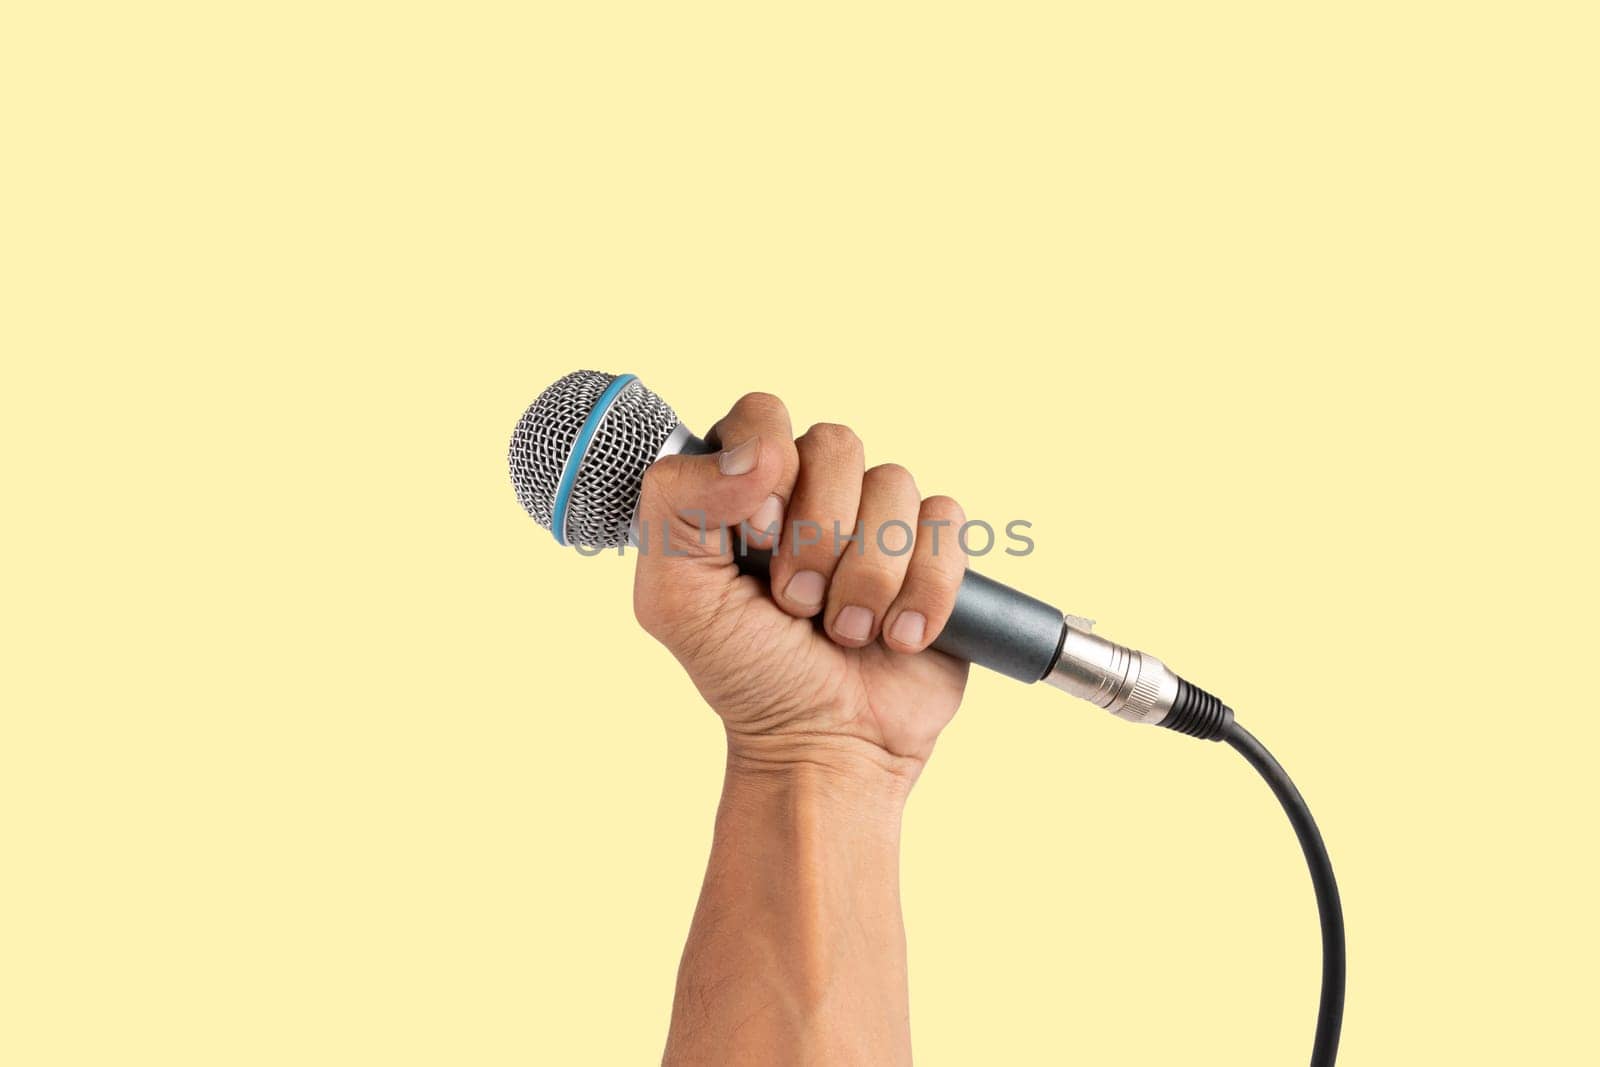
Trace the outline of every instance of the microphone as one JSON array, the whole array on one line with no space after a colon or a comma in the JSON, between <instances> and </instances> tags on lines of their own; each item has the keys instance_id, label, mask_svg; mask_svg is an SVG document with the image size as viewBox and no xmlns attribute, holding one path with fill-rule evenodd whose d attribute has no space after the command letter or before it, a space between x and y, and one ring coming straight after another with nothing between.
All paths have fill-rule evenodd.
<instances>
[{"instance_id":1,"label":"microphone","mask_svg":"<svg viewBox=\"0 0 1600 1067\"><path fill-rule=\"evenodd\" d=\"M679 453L698 454L714 451L679 420L672 408L634 376L579 370L557 380L525 411L512 434L508 458L512 485L523 508L560 543L599 551L638 543L636 516L645 470L658 458ZM968 569L963 578L949 621L930 647L1027 683L1042 681L1090 702L1127 721L1162 726L1200 739L1218 741L1227 737L1235 715L1222 701L1175 674L1154 656L1112 642L1092 632L1093 623ZM742 570L765 576L768 554L748 553L738 558Z\"/></svg>"}]
</instances>

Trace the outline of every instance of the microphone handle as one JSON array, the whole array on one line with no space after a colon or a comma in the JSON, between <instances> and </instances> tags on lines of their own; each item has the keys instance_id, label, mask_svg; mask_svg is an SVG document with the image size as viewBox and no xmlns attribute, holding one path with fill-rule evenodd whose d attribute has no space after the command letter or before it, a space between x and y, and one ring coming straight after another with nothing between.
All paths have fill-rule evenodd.
<instances>
[{"instance_id":1,"label":"microphone handle","mask_svg":"<svg viewBox=\"0 0 1600 1067\"><path fill-rule=\"evenodd\" d=\"M1066 639L1068 628L1060 610L969 568L964 574L951 615L943 630L929 647L1029 684L1047 678ZM768 575L771 552L763 549L749 549L741 556L736 553L736 562L741 572L765 579Z\"/></svg>"},{"instance_id":2,"label":"microphone handle","mask_svg":"<svg viewBox=\"0 0 1600 1067\"><path fill-rule=\"evenodd\" d=\"M1175 674L1156 657L1109 641L1089 631L1090 623L1068 618L1055 607L967 568L949 619L930 647L1029 684L1042 680L1130 722L1158 725L1204 740L1221 741L1232 727L1234 713L1222 701ZM663 447L661 455L674 453L705 454L715 450L680 424ZM764 578L768 575L771 553L752 549L736 559L741 571Z\"/></svg>"},{"instance_id":3,"label":"microphone handle","mask_svg":"<svg viewBox=\"0 0 1600 1067\"><path fill-rule=\"evenodd\" d=\"M1068 628L1061 610L968 568L964 576L949 621L930 647L1030 684L1049 676L1068 636ZM771 553L764 550L751 550L736 560L744 573L766 577ZM678 452L702 455L716 450L693 434L683 434Z\"/></svg>"}]
</instances>

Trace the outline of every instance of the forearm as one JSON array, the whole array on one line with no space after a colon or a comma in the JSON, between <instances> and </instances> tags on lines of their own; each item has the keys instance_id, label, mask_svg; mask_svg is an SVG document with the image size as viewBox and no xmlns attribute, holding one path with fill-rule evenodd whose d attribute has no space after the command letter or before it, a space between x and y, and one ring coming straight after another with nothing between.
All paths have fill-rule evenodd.
<instances>
[{"instance_id":1,"label":"forearm","mask_svg":"<svg viewBox=\"0 0 1600 1067\"><path fill-rule=\"evenodd\" d=\"M671 1065L706 1063L910 1063L910 1045L904 931L901 917L898 874L900 818L912 776L880 758L846 748L810 753L744 752L732 747L707 872L680 968L664 1063Z\"/></svg>"}]
</instances>

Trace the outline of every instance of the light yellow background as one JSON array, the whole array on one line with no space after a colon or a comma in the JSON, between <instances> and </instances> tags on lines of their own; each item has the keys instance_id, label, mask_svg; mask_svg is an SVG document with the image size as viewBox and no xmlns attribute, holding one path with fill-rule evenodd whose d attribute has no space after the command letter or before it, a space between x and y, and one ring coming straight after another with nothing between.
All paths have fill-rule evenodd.
<instances>
[{"instance_id":1,"label":"light yellow background","mask_svg":"<svg viewBox=\"0 0 1600 1067\"><path fill-rule=\"evenodd\" d=\"M632 625L629 562L561 551L515 505L503 460L513 420L550 380L578 366L639 373L700 430L750 388L782 394L798 422L841 420L979 517L1032 520L1038 553L982 568L1084 615L1228 698L1299 779L1330 842L1345 896L1351 962L1345 1064L1593 1063L1595 641L1596 23L1585 4L155 4L11 4L0 19L0 330L5 521L0 836L0 1060L8 1064L626 1064L656 1060L720 783L720 732L668 657ZM1305 1061L1317 987L1317 923L1290 828L1260 781L1228 750L1125 725L1054 692L981 674L908 808L903 869L921 1064L1287 1064Z\"/></svg>"}]
</instances>

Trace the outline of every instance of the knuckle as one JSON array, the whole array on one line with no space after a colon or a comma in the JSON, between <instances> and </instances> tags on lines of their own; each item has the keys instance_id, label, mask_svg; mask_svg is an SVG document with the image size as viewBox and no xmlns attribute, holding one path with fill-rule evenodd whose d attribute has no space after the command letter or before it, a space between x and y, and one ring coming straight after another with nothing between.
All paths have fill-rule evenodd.
<instances>
[{"instance_id":1,"label":"knuckle","mask_svg":"<svg viewBox=\"0 0 1600 1067\"><path fill-rule=\"evenodd\" d=\"M641 484L643 489L659 491L670 477L670 465L667 461L676 457L665 457L647 466L643 474Z\"/></svg>"},{"instance_id":2,"label":"knuckle","mask_svg":"<svg viewBox=\"0 0 1600 1067\"><path fill-rule=\"evenodd\" d=\"M654 511L656 505L669 494L672 477L671 465L664 461L659 461L647 467L641 480L640 504L641 510Z\"/></svg>"},{"instance_id":3,"label":"knuckle","mask_svg":"<svg viewBox=\"0 0 1600 1067\"><path fill-rule=\"evenodd\" d=\"M873 603L886 604L893 599L900 590L904 576L898 569L879 562L868 560L857 560L835 577L835 583L842 595L854 602L867 601Z\"/></svg>"},{"instance_id":4,"label":"knuckle","mask_svg":"<svg viewBox=\"0 0 1600 1067\"><path fill-rule=\"evenodd\" d=\"M966 521L964 510L955 500L947 496L931 496L923 501L919 517L917 552L911 568L913 577L917 582L936 581L953 587L958 584L965 569L967 556L960 538L960 531Z\"/></svg>"},{"instance_id":5,"label":"knuckle","mask_svg":"<svg viewBox=\"0 0 1600 1067\"><path fill-rule=\"evenodd\" d=\"M670 456L659 460L647 467L643 475L640 487L639 514L659 517L683 506L683 498L692 495L691 487L684 482L682 467L688 457Z\"/></svg>"},{"instance_id":6,"label":"knuckle","mask_svg":"<svg viewBox=\"0 0 1600 1067\"><path fill-rule=\"evenodd\" d=\"M956 584L938 584L919 579L909 580L893 605L902 610L918 610L937 626L947 619L953 610L957 589Z\"/></svg>"},{"instance_id":7,"label":"knuckle","mask_svg":"<svg viewBox=\"0 0 1600 1067\"><path fill-rule=\"evenodd\" d=\"M949 520L958 524L965 522L965 513L960 504L952 497L945 495L934 495L926 498L922 504L924 516L942 520Z\"/></svg>"},{"instance_id":8,"label":"knuckle","mask_svg":"<svg viewBox=\"0 0 1600 1067\"><path fill-rule=\"evenodd\" d=\"M813 564L809 569L819 569L815 564L819 561L826 560L830 569L836 557L834 538L826 525L807 518L787 516L781 531L782 547L772 562L776 565L781 561L792 562L797 566L803 562Z\"/></svg>"},{"instance_id":9,"label":"knuckle","mask_svg":"<svg viewBox=\"0 0 1600 1067\"><path fill-rule=\"evenodd\" d=\"M775 415L780 413L787 417L787 410L782 400L774 394L758 391L745 393L735 405L735 410L743 412L750 412Z\"/></svg>"},{"instance_id":10,"label":"knuckle","mask_svg":"<svg viewBox=\"0 0 1600 1067\"><path fill-rule=\"evenodd\" d=\"M876 486L915 489L915 478L907 468L897 463L885 463L874 466L865 472L866 480Z\"/></svg>"},{"instance_id":11,"label":"knuckle","mask_svg":"<svg viewBox=\"0 0 1600 1067\"><path fill-rule=\"evenodd\" d=\"M905 599L923 602L942 602L953 599L961 584L962 574L961 570L948 570L940 568L920 568L908 575L904 590Z\"/></svg>"},{"instance_id":12,"label":"knuckle","mask_svg":"<svg viewBox=\"0 0 1600 1067\"><path fill-rule=\"evenodd\" d=\"M862 454L864 450L859 437L849 427L834 423L819 423L810 427L804 436L807 443L830 453L845 455Z\"/></svg>"}]
</instances>

